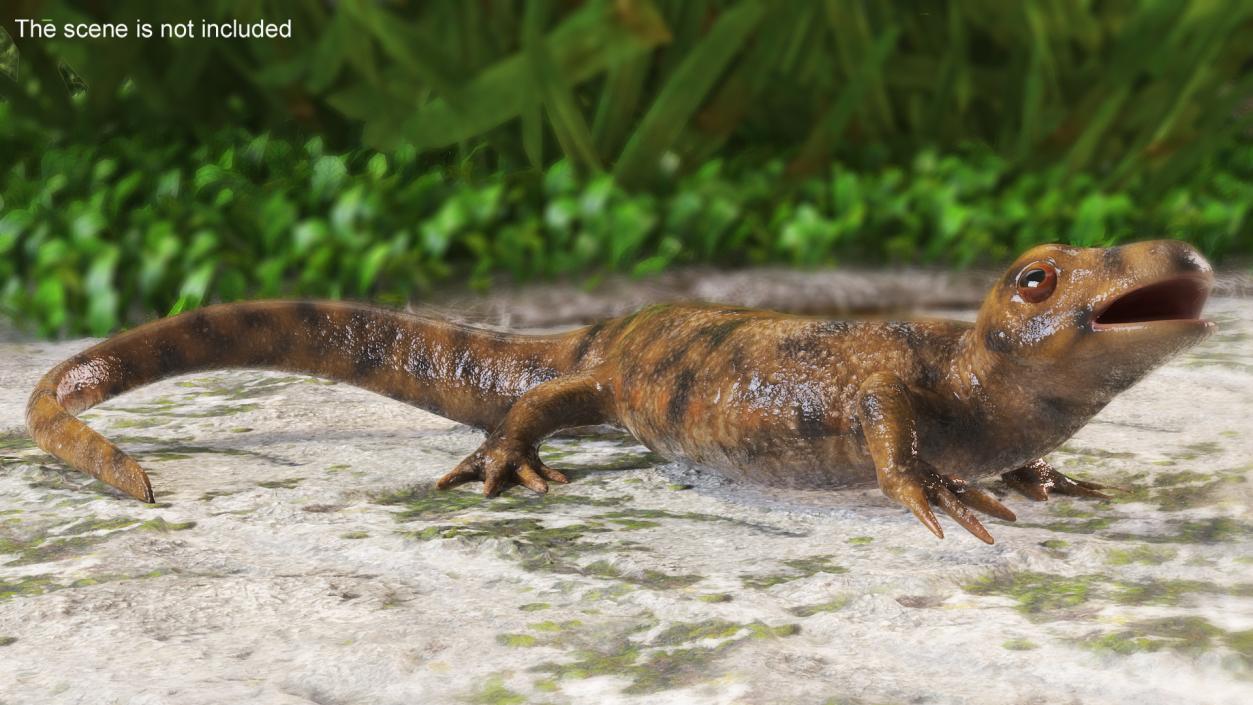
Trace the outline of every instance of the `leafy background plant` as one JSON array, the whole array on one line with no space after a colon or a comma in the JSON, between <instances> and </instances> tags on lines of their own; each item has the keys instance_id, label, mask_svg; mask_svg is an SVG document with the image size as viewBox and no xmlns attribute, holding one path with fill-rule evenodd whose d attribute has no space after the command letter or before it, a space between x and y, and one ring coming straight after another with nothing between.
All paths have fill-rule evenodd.
<instances>
[{"instance_id":1,"label":"leafy background plant","mask_svg":"<svg viewBox=\"0 0 1253 705\"><path fill-rule=\"evenodd\" d=\"M1188 238L1217 259L1253 252L1253 155L1249 102L1253 97L1253 5L1233 0L1088 2L1081 0L906 2L720 0L588 0L584 2L235 0L177 3L16 0L0 41L0 273L0 306L48 333L109 331L129 321L213 300L276 295L347 296L399 301L444 280L487 286L499 272L518 279L625 272L643 275L680 263L936 262L957 265L994 261L1039 241L1103 244L1149 235ZM15 17L76 21L294 20L291 40L30 40L16 35Z\"/></svg>"}]
</instances>

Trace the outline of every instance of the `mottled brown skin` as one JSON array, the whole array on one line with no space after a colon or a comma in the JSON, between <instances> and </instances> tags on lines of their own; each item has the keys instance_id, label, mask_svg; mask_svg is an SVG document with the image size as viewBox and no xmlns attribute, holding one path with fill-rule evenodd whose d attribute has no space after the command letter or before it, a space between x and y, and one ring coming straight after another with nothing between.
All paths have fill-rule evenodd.
<instances>
[{"instance_id":1,"label":"mottled brown skin","mask_svg":"<svg viewBox=\"0 0 1253 705\"><path fill-rule=\"evenodd\" d=\"M990 494L967 481L998 473L1026 495L1043 501L1052 492L1103 497L1099 485L1068 479L1039 459L1078 430L1111 399L1171 356L1209 335L1213 325L1197 317L1213 278L1206 260L1184 243L1159 240L1103 250L1044 245L1025 253L990 290L974 324L950 321L844 322L714 305L661 305L563 334L534 336L499 333L352 303L258 302L214 306L136 327L59 364L40 381L28 403L27 424L38 445L75 467L146 502L154 501L148 477L129 456L78 420L74 414L135 387L190 371L235 367L277 369L316 375L360 386L490 432L483 445L438 482L440 489L478 479L489 497L516 483L540 492L567 478L539 460L539 440L561 428L605 423L623 426L644 444L667 457L695 462L741 480L794 487L878 487L911 510L937 536L943 535L930 506L937 505L980 539L993 541L971 509L1012 521L1014 515Z\"/></svg>"}]
</instances>

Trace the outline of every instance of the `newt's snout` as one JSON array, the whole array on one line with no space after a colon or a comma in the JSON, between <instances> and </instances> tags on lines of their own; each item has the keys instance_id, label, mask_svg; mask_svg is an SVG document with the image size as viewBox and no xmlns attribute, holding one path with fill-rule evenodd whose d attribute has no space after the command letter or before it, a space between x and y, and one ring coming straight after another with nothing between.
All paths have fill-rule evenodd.
<instances>
[{"instance_id":1,"label":"newt's snout","mask_svg":"<svg viewBox=\"0 0 1253 705\"><path fill-rule=\"evenodd\" d=\"M1115 259L1118 263L1107 288L1095 294L1088 329L1096 340L1087 348L1111 356L1133 358L1139 367L1149 358L1156 358L1157 365L1178 352L1207 338L1215 328L1213 323L1202 318L1202 310L1214 283L1212 268L1202 255L1188 244L1175 241L1150 241L1104 250L1103 260Z\"/></svg>"},{"instance_id":2,"label":"newt's snout","mask_svg":"<svg viewBox=\"0 0 1253 705\"><path fill-rule=\"evenodd\" d=\"M1211 267L1201 254L1188 244L1175 241L1153 241L1107 249L1102 257L1108 264L1112 259L1119 270L1111 279L1112 289L1094 304L1091 325L1093 330L1104 331L1125 329L1164 330L1170 327L1207 333L1213 328L1212 324L1201 319L1201 313L1214 281Z\"/></svg>"}]
</instances>

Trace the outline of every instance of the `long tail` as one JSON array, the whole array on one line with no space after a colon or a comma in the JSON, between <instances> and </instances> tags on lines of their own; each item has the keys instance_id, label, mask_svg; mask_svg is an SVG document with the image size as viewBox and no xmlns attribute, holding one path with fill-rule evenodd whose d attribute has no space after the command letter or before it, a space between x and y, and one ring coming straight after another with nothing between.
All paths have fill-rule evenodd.
<instances>
[{"instance_id":1,"label":"long tail","mask_svg":"<svg viewBox=\"0 0 1253 705\"><path fill-rule=\"evenodd\" d=\"M131 457L73 415L136 387L189 372L226 368L261 368L304 373L352 384L486 430L496 426L516 399L528 389L570 369L587 353L587 331L543 336L505 334L394 311L350 303L273 301L216 305L146 324L111 338L57 365L40 380L29 399L26 416L29 432L39 446L69 465L148 503L155 498L147 474Z\"/></svg>"}]
</instances>

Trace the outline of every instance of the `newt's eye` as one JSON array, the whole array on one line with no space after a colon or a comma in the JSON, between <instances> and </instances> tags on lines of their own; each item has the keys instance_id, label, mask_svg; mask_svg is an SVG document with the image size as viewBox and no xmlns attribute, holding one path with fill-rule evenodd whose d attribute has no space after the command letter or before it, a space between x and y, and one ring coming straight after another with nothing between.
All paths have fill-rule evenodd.
<instances>
[{"instance_id":1,"label":"newt's eye","mask_svg":"<svg viewBox=\"0 0 1253 705\"><path fill-rule=\"evenodd\" d=\"M1039 303L1048 298L1056 288L1057 280L1057 270L1053 265L1047 262L1040 261L1029 264L1021 271L1017 279L1017 290L1022 299L1031 303Z\"/></svg>"}]
</instances>

